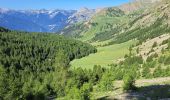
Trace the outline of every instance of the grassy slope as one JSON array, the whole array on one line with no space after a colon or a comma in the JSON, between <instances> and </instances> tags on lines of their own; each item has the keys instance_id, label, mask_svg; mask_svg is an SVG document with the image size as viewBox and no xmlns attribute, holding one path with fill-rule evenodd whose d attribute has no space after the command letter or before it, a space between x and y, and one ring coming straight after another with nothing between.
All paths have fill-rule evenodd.
<instances>
[{"instance_id":1,"label":"grassy slope","mask_svg":"<svg viewBox=\"0 0 170 100\"><path fill-rule=\"evenodd\" d=\"M94 42L93 38L95 38L97 34L109 34L109 35L106 40L105 38L104 41L112 38L114 33L115 35L116 33L112 31L114 29L119 26L124 25L122 24L128 23L129 19L129 17L124 14L121 10L114 8L107 8L109 9L104 9L97 13L93 18L86 22L82 23L75 24L70 26L66 28L62 31L64 35L69 36L71 36L79 40L87 42L92 41ZM99 40L101 40L100 37ZM109 33L106 33L107 32Z\"/></svg>"},{"instance_id":2,"label":"grassy slope","mask_svg":"<svg viewBox=\"0 0 170 100\"><path fill-rule=\"evenodd\" d=\"M101 32L103 32L107 30L108 31L110 31L110 29L106 29L102 30L103 27L107 26L107 24L109 24L113 25L113 27L117 26L117 24L122 23L128 22L127 21L128 18L125 16L120 17L116 17L102 16L98 16L96 17L91 21L94 23L98 23L98 25L97 26L93 26L86 32L81 36L83 37L79 39L85 41L86 41L90 40L95 37L95 35Z\"/></svg>"},{"instance_id":3,"label":"grassy slope","mask_svg":"<svg viewBox=\"0 0 170 100\"><path fill-rule=\"evenodd\" d=\"M124 55L129 53L129 49L128 51L129 46L137 42L133 41L129 41L121 44L117 44L103 47L96 48L98 49L98 52L94 54L92 54L86 57L79 59L73 60L71 63L71 67L74 68L78 67L87 68L87 69L91 68L95 65L100 65L106 67L108 67L108 64L112 64L114 62L118 59L124 57Z\"/></svg>"}]
</instances>

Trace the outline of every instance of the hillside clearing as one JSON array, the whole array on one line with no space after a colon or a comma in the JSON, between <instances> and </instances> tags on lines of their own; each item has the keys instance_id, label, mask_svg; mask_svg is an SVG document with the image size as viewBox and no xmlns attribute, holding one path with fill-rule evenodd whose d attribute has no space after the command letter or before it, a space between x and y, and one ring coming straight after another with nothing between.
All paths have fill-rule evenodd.
<instances>
[{"instance_id":1,"label":"hillside clearing","mask_svg":"<svg viewBox=\"0 0 170 100\"><path fill-rule=\"evenodd\" d=\"M121 58L125 56L124 55L129 53L129 46L136 43L136 41L130 41L120 44L118 44L102 47L97 48L98 52L94 54L92 54L86 57L79 59L73 60L71 63L71 68L75 68L79 67L86 68L88 69L93 68L94 65L101 65L103 67L108 67L108 64L113 64L111 63L117 62L115 61Z\"/></svg>"}]
</instances>

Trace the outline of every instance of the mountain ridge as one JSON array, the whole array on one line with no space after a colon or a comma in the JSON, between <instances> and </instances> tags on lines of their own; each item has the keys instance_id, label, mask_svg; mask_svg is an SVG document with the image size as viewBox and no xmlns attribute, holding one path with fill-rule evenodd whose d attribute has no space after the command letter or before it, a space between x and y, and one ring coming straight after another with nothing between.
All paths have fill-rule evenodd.
<instances>
[{"instance_id":1,"label":"mountain ridge","mask_svg":"<svg viewBox=\"0 0 170 100\"><path fill-rule=\"evenodd\" d=\"M93 9L87 9L83 11L79 10L58 10L60 9L54 10L48 10L44 9L36 10L14 10L1 8L0 11L0 26L8 28L14 30L18 30L32 32L56 32L62 29L68 25L78 22L88 20L95 12L95 10ZM24 27L25 26L27 27Z\"/></svg>"},{"instance_id":2,"label":"mountain ridge","mask_svg":"<svg viewBox=\"0 0 170 100\"><path fill-rule=\"evenodd\" d=\"M162 31L163 27L166 28L166 23L169 22L168 15L169 4L167 3L166 5L166 0L161 1L159 0L150 0L151 3L142 8L136 9L127 14L127 12L122 10L118 7L112 7L103 9L97 13L89 20L83 23L67 27L61 33L66 34L66 36L71 36L78 39L91 43L92 42L98 42L108 40L110 39L115 42L116 41L121 41L119 40L123 35L125 40L126 37L133 39L132 37L138 38L137 37L137 36L141 36L140 32L145 31L147 31L144 34L148 35L151 34L153 35L156 30L152 27L158 28ZM137 35L135 37L135 34L139 34Z\"/></svg>"}]
</instances>

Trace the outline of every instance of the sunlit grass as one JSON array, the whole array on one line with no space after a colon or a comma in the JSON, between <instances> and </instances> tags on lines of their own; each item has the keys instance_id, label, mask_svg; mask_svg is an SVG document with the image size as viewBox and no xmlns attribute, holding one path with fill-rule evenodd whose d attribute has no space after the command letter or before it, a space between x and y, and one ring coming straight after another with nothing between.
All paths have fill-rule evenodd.
<instances>
[{"instance_id":1,"label":"sunlit grass","mask_svg":"<svg viewBox=\"0 0 170 100\"><path fill-rule=\"evenodd\" d=\"M112 64L113 63L118 59L124 57L124 55L129 53L129 49L128 51L129 46L137 42L133 41L128 41L130 42L121 43L123 44L118 44L102 47L97 48L98 50L98 52L94 54L92 54L86 57L80 59L76 59L71 62L71 68L75 68L80 67L90 69L88 68L93 68L94 65L101 65L103 67L108 67L108 64Z\"/></svg>"}]
</instances>

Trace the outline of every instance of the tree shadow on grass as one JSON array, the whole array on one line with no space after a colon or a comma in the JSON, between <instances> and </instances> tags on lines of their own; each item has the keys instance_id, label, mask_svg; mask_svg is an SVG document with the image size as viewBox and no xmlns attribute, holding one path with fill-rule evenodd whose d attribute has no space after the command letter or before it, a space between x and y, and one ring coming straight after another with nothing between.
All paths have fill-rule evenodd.
<instances>
[{"instance_id":1,"label":"tree shadow on grass","mask_svg":"<svg viewBox=\"0 0 170 100\"><path fill-rule=\"evenodd\" d=\"M146 86L138 88L138 91L136 92L138 92L144 96L144 97L157 100L158 99L168 99L169 100L170 98L170 85L154 85L150 86Z\"/></svg>"},{"instance_id":2,"label":"tree shadow on grass","mask_svg":"<svg viewBox=\"0 0 170 100\"><path fill-rule=\"evenodd\" d=\"M138 87L137 90L133 91L128 91L125 93L118 95L114 97L107 96L100 98L96 99L99 100L157 100L161 99L166 100L170 100L170 85L154 85L150 86L146 86Z\"/></svg>"}]
</instances>

